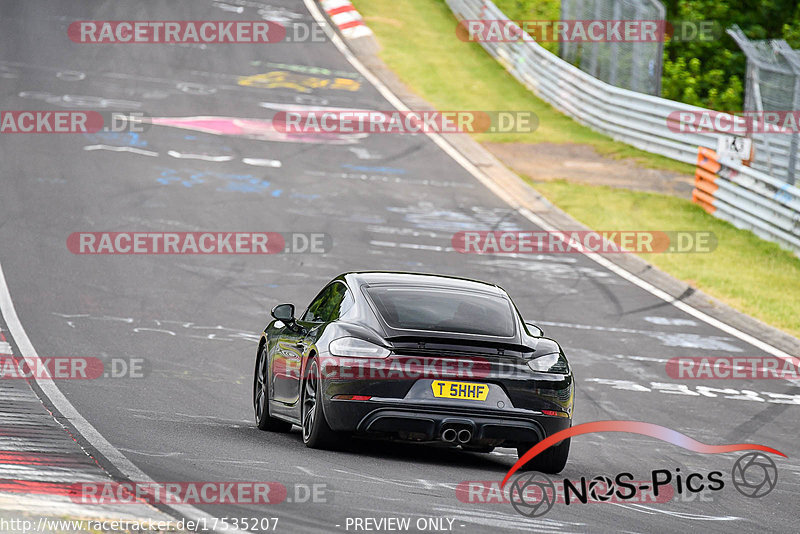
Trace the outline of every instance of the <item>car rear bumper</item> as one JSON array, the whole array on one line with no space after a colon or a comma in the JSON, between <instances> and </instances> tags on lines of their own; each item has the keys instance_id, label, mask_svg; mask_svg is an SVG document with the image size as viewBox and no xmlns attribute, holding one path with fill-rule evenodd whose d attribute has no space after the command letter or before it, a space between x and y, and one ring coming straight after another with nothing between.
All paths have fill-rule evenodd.
<instances>
[{"instance_id":1,"label":"car rear bumper","mask_svg":"<svg viewBox=\"0 0 800 534\"><path fill-rule=\"evenodd\" d=\"M411 402L398 399L372 399L367 401L326 399L324 408L326 419L333 430L366 434L390 436L417 441L443 441L442 434L449 427L457 431L469 430L470 439L460 444L503 446L530 445L571 426L571 418L547 415L529 410L509 409L504 410L474 409L463 407L433 405L429 403ZM458 438L453 443L459 445Z\"/></svg>"}]
</instances>

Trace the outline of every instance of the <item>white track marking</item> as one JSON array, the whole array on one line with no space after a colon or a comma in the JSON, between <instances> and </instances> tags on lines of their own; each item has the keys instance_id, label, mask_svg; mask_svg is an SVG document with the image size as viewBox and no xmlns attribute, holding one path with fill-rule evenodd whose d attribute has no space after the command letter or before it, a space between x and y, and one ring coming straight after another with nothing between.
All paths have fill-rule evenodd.
<instances>
[{"instance_id":1,"label":"white track marking","mask_svg":"<svg viewBox=\"0 0 800 534\"><path fill-rule=\"evenodd\" d=\"M193 159L212 162L225 162L233 160L233 156L226 155L220 156L214 156L199 154L193 154L183 153L173 150L169 150L167 153L169 156L180 159Z\"/></svg>"},{"instance_id":2,"label":"white track marking","mask_svg":"<svg viewBox=\"0 0 800 534\"><path fill-rule=\"evenodd\" d=\"M139 451L136 450L119 447L118 450L139 455L153 457L171 457L180 456L184 454L180 452L175 452L159 453Z\"/></svg>"},{"instance_id":3,"label":"white track marking","mask_svg":"<svg viewBox=\"0 0 800 534\"><path fill-rule=\"evenodd\" d=\"M122 146L113 146L101 144L93 145L84 146L83 150L89 151L100 150L105 150L117 152L129 152L142 155L153 157L157 157L159 154L156 152L140 149L132 147Z\"/></svg>"},{"instance_id":4,"label":"white track marking","mask_svg":"<svg viewBox=\"0 0 800 534\"><path fill-rule=\"evenodd\" d=\"M544 326L560 327L567 328L571 330L592 330L649 335L669 336L670 335L690 335L679 332L671 332L635 329L621 327L603 326L589 325L563 322L541 321L539 323ZM715 336L716 339L731 339L726 337ZM736 348L732 350L741 351L740 349Z\"/></svg>"},{"instance_id":5,"label":"white track marking","mask_svg":"<svg viewBox=\"0 0 800 534\"><path fill-rule=\"evenodd\" d=\"M398 248L445 252L452 252L455 250L451 247L445 247L437 245L427 245L411 243L403 243L380 241L370 241L369 244L373 246L381 247Z\"/></svg>"},{"instance_id":6,"label":"white track marking","mask_svg":"<svg viewBox=\"0 0 800 534\"><path fill-rule=\"evenodd\" d=\"M610 502L615 505L648 514L654 514L659 513L683 519L707 521L741 521L743 518L735 516L712 516L680 512L672 511L664 509L658 509L638 504L627 504Z\"/></svg>"},{"instance_id":7,"label":"white track marking","mask_svg":"<svg viewBox=\"0 0 800 534\"><path fill-rule=\"evenodd\" d=\"M42 377L34 376L34 380L59 413L98 451L128 479L133 482L154 483L156 482L143 472L100 434L77 410L58 388L54 380L49 376L49 372L44 368ZM9 331L27 364L32 367L39 361L39 357L20 321L15 310L2 268L0 263L0 312L4 318ZM170 507L187 518L195 521L205 519L208 524L214 524L212 516L190 505L171 505ZM243 532L235 529L224 529L227 533Z\"/></svg>"},{"instance_id":8,"label":"white track marking","mask_svg":"<svg viewBox=\"0 0 800 534\"><path fill-rule=\"evenodd\" d=\"M653 330L649 331L617 327L610 327L576 324L559 322L539 321L540 326L564 327L573 330L582 329L636 334L649 336L658 339L663 346L693 348L707 350L723 351L731 353L738 352L743 352L745 350L726 342L732 338L721 336L714 336L675 332L666 332Z\"/></svg>"},{"instance_id":9,"label":"white track marking","mask_svg":"<svg viewBox=\"0 0 800 534\"><path fill-rule=\"evenodd\" d=\"M393 479L387 479L354 472L340 469L335 469L333 470L339 473L355 476L375 483L389 483L403 487L411 488L415 488L414 484L402 481L398 481Z\"/></svg>"},{"instance_id":10,"label":"white track marking","mask_svg":"<svg viewBox=\"0 0 800 534\"><path fill-rule=\"evenodd\" d=\"M234 6L221 2L214 2L212 5L225 11L238 13L239 14L243 13L245 7L241 6Z\"/></svg>"},{"instance_id":11,"label":"white track marking","mask_svg":"<svg viewBox=\"0 0 800 534\"><path fill-rule=\"evenodd\" d=\"M653 324L662 325L689 326L697 326L697 322L687 319L680 319L663 317L653 316L647 316L642 319Z\"/></svg>"},{"instance_id":12,"label":"white track marking","mask_svg":"<svg viewBox=\"0 0 800 534\"><path fill-rule=\"evenodd\" d=\"M369 160L382 159L383 156L376 154L371 153L368 149L361 147L352 147L348 150L357 156L357 158L363 160Z\"/></svg>"},{"instance_id":13,"label":"white track marking","mask_svg":"<svg viewBox=\"0 0 800 534\"><path fill-rule=\"evenodd\" d=\"M243 158L243 163L250 165L276 168L280 168L282 165L281 161L277 160L257 158Z\"/></svg>"},{"instance_id":14,"label":"white track marking","mask_svg":"<svg viewBox=\"0 0 800 534\"><path fill-rule=\"evenodd\" d=\"M278 111L295 112L310 110L318 112L325 111L339 111L362 112L371 111L366 109L341 107L317 106L302 104L290 104L267 102L260 102L259 106L264 108Z\"/></svg>"},{"instance_id":15,"label":"white track marking","mask_svg":"<svg viewBox=\"0 0 800 534\"><path fill-rule=\"evenodd\" d=\"M679 301L664 291L613 263L599 254L585 251L580 252L603 267L660 299L675 306L682 311L702 321L774 356L789 360L797 366L800 360L777 348L751 335L710 316L686 303ZM554 232L559 231L540 217L521 205L507 192L439 135L434 133L425 133L448 155L479 181L527 219L544 230ZM321 25L332 42L358 72L364 76L392 106L401 111L411 111L408 107L354 55L340 37L330 26L313 0L303 0L306 7L317 22Z\"/></svg>"},{"instance_id":16,"label":"white track marking","mask_svg":"<svg viewBox=\"0 0 800 534\"><path fill-rule=\"evenodd\" d=\"M316 475L308 469L302 466L295 466L297 469L301 471L310 476L315 477Z\"/></svg>"}]
</instances>

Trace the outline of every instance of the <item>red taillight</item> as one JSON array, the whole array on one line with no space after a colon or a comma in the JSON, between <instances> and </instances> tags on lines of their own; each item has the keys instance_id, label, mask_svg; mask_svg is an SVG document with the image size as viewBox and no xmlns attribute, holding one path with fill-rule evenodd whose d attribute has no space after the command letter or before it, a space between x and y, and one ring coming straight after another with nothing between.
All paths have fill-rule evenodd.
<instances>
[{"instance_id":1,"label":"red taillight","mask_svg":"<svg viewBox=\"0 0 800 534\"><path fill-rule=\"evenodd\" d=\"M369 400L373 397L362 395L336 395L332 398L340 400L346 400L365 401Z\"/></svg>"},{"instance_id":2,"label":"red taillight","mask_svg":"<svg viewBox=\"0 0 800 534\"><path fill-rule=\"evenodd\" d=\"M570 416L566 413L558 411L548 410L541 410L541 413L545 415L563 417L567 417Z\"/></svg>"}]
</instances>

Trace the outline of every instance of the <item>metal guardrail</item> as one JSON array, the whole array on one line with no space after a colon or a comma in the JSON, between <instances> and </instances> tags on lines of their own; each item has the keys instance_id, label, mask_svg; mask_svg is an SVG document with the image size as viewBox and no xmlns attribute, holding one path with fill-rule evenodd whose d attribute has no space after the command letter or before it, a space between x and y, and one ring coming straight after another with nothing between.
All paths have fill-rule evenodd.
<instances>
[{"instance_id":1,"label":"metal guardrail","mask_svg":"<svg viewBox=\"0 0 800 534\"><path fill-rule=\"evenodd\" d=\"M533 40L514 42L480 42L482 46L514 76L538 96L578 122L637 148L690 164L698 163L698 146L713 154L721 134L680 132L678 121L672 121L677 112L708 113L734 120L731 115L612 86L591 76L546 50ZM761 237L800 252L800 190L762 172L734 163L726 163L716 176L713 191L699 190L706 200L704 207L715 215L741 227L749 229ZM490 0L445 0L458 20L499 20L521 32ZM770 163L772 169L788 165L788 158L777 157L773 154ZM753 166L765 167L758 160L758 151ZM759 138L754 142L759 149Z\"/></svg>"},{"instance_id":2,"label":"metal guardrail","mask_svg":"<svg viewBox=\"0 0 800 534\"><path fill-rule=\"evenodd\" d=\"M702 112L710 110L616 87L595 78L551 53L532 40L516 42L481 42L480 44L514 76L541 98L580 123L640 149L691 164L695 164L698 145L716 149L718 135L710 133L683 133L671 130L668 125L669 114L678 111ZM446 0L447 4L459 20L509 20L490 0ZM519 28L515 23L509 21L503 27Z\"/></svg>"},{"instance_id":3,"label":"metal guardrail","mask_svg":"<svg viewBox=\"0 0 800 534\"><path fill-rule=\"evenodd\" d=\"M739 227L753 231L756 235L790 249L800 256L800 189L768 175L733 161L718 160L715 151L701 147L698 151L693 201L701 205L706 211Z\"/></svg>"}]
</instances>

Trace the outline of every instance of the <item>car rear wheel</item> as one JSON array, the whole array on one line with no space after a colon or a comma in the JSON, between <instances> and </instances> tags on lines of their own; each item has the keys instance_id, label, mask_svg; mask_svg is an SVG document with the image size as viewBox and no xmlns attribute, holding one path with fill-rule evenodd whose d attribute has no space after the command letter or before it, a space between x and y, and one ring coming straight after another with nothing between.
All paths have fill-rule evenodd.
<instances>
[{"instance_id":1,"label":"car rear wheel","mask_svg":"<svg viewBox=\"0 0 800 534\"><path fill-rule=\"evenodd\" d=\"M556 474L561 472L566 465L569 453L571 438L567 438L558 445L551 446L526 463L521 469L526 470L533 470L549 474ZM536 444L531 444L527 446L518 447L518 457L520 458Z\"/></svg>"},{"instance_id":2,"label":"car rear wheel","mask_svg":"<svg viewBox=\"0 0 800 534\"><path fill-rule=\"evenodd\" d=\"M320 375L316 359L311 359L308 365L308 369L303 383L301 412L302 432L303 441L307 447L323 449L333 448L340 443L340 435L330 429L323 412L322 399L322 390L320 386Z\"/></svg>"},{"instance_id":3,"label":"car rear wheel","mask_svg":"<svg viewBox=\"0 0 800 534\"><path fill-rule=\"evenodd\" d=\"M278 432L289 432L293 424L271 417L269 413L269 382L267 365L268 357L266 344L264 344L257 358L254 374L253 399L257 426L260 430Z\"/></svg>"}]
</instances>

